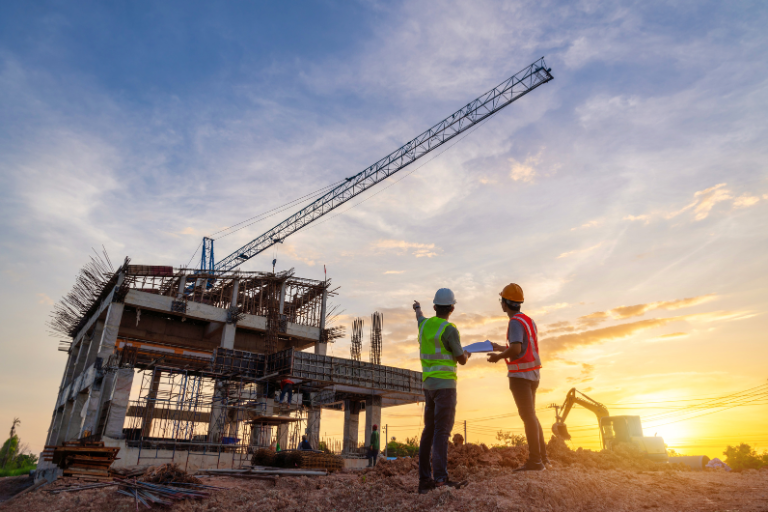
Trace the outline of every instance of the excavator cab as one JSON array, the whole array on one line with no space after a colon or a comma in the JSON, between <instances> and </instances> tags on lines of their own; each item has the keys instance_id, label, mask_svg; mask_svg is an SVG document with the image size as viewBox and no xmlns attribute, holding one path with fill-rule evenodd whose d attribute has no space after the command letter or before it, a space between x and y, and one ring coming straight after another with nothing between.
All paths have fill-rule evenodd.
<instances>
[{"instance_id":1,"label":"excavator cab","mask_svg":"<svg viewBox=\"0 0 768 512\"><path fill-rule=\"evenodd\" d=\"M614 449L615 445L619 443L633 444L650 459L657 462L667 462L668 456L663 438L659 437L645 437L643 434L642 424L639 416L608 416L600 419L600 427L605 449Z\"/></svg>"}]
</instances>

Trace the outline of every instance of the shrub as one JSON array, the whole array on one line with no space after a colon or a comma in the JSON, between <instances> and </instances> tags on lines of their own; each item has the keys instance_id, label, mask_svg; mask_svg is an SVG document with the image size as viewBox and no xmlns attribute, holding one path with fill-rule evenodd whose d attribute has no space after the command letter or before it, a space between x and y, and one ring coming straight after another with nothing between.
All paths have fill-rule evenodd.
<instances>
[{"instance_id":1,"label":"shrub","mask_svg":"<svg viewBox=\"0 0 768 512\"><path fill-rule=\"evenodd\" d=\"M763 467L768 467L768 452L764 451L762 454L758 454L751 446L745 443L742 443L735 447L728 445L726 449L723 453L726 457L725 463L729 465L733 470L738 471L749 469L759 469Z\"/></svg>"}]
</instances>

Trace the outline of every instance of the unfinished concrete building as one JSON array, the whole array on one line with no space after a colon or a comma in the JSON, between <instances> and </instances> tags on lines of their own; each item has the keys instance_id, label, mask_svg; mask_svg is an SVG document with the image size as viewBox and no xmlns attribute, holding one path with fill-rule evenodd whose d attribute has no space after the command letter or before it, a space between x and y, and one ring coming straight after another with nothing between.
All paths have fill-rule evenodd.
<instances>
[{"instance_id":1,"label":"unfinished concrete building","mask_svg":"<svg viewBox=\"0 0 768 512\"><path fill-rule=\"evenodd\" d=\"M358 432L361 411L365 411L366 432L381 420L381 408L423 401L421 373L362 361L326 356L326 347L340 332L326 327L328 295L333 295L328 282L297 278L290 273L232 272L203 273L194 270L132 265L127 261L116 272L107 273L75 317L70 315L67 331L72 340L63 342L68 358L53 413L46 446L58 446L76 440L100 441L120 449L118 466L151 465L173 461L186 468L238 467L249 462L254 449L277 443L284 449L296 448L303 434L307 434L314 450L320 448L320 425L322 408L344 410L343 454L349 458L351 466L360 455ZM296 383L290 404L278 404L279 383L287 378ZM41 464L40 471L56 471L49 465Z\"/></svg>"}]
</instances>

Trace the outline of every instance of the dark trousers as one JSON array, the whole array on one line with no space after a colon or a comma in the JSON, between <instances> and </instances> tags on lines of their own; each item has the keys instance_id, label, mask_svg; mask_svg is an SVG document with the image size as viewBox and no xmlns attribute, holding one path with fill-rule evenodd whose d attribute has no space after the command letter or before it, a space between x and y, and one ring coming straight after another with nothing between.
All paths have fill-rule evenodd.
<instances>
[{"instance_id":1,"label":"dark trousers","mask_svg":"<svg viewBox=\"0 0 768 512\"><path fill-rule=\"evenodd\" d=\"M546 444L544 440L543 431L535 412L535 397L539 382L520 378L509 378L509 386L512 393L520 416L524 424L527 442L529 449L529 463L537 463L547 460L546 448Z\"/></svg>"},{"instance_id":2,"label":"dark trousers","mask_svg":"<svg viewBox=\"0 0 768 512\"><path fill-rule=\"evenodd\" d=\"M286 403L290 404L292 400L293 392L293 385L291 384L287 384L282 387L279 400L281 404L282 403L283 403L286 397L286 393L288 396L288 402Z\"/></svg>"},{"instance_id":3,"label":"dark trousers","mask_svg":"<svg viewBox=\"0 0 768 512\"><path fill-rule=\"evenodd\" d=\"M434 473L434 480L438 482L448 480L447 461L448 440L454 424L457 399L457 393L455 389L424 390L425 397L424 422L425 426L421 438L419 452L419 481L427 481L432 479Z\"/></svg>"},{"instance_id":4,"label":"dark trousers","mask_svg":"<svg viewBox=\"0 0 768 512\"><path fill-rule=\"evenodd\" d=\"M378 450L373 448L374 447L369 447L367 452L367 456L369 463L369 467L375 467L378 454Z\"/></svg>"}]
</instances>

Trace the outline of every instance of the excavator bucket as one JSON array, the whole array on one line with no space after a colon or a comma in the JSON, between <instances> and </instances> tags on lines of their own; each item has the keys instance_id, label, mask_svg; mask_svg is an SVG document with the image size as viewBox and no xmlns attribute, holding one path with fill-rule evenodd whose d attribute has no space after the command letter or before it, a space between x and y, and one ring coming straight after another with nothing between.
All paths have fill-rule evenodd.
<instances>
[{"instance_id":1,"label":"excavator bucket","mask_svg":"<svg viewBox=\"0 0 768 512\"><path fill-rule=\"evenodd\" d=\"M552 431L555 436L561 439L566 440L570 440L571 436L568 431L567 427L564 423L556 422L552 427Z\"/></svg>"}]
</instances>

